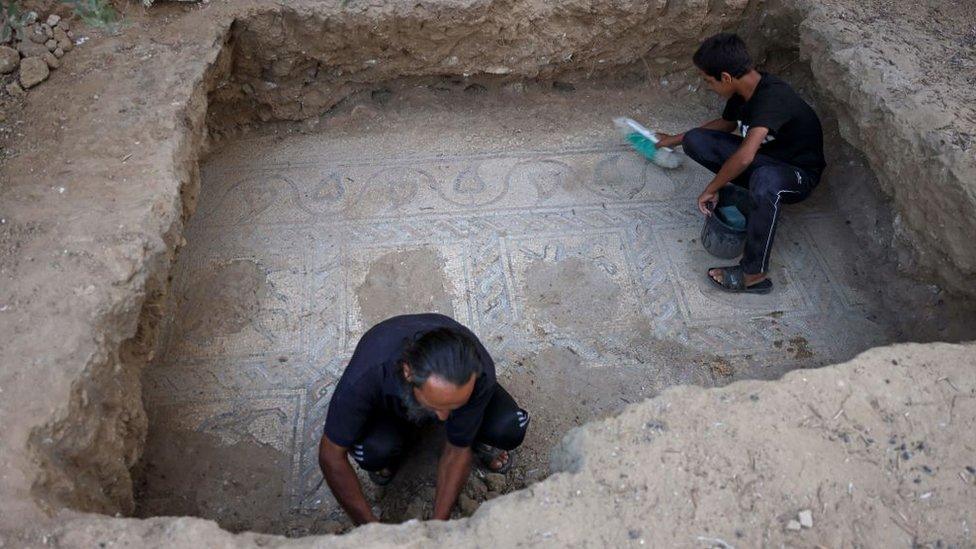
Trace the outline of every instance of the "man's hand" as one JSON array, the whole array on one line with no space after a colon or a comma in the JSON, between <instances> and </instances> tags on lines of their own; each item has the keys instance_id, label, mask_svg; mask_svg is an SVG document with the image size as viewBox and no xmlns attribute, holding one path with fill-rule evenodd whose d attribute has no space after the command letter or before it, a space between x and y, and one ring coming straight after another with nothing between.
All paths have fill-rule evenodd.
<instances>
[{"instance_id":1,"label":"man's hand","mask_svg":"<svg viewBox=\"0 0 976 549\"><path fill-rule=\"evenodd\" d=\"M333 494L355 524L361 524L378 521L363 493L358 478L349 461L347 455L348 449L337 445L323 435L320 443L319 454L319 463L325 478Z\"/></svg>"},{"instance_id":2,"label":"man's hand","mask_svg":"<svg viewBox=\"0 0 976 549\"><path fill-rule=\"evenodd\" d=\"M704 215L708 216L712 215L712 212L716 206L718 201L718 193L710 190L710 188L706 188L700 195L697 200L698 208Z\"/></svg>"},{"instance_id":3,"label":"man's hand","mask_svg":"<svg viewBox=\"0 0 976 549\"><path fill-rule=\"evenodd\" d=\"M446 442L438 465L436 490L434 508L432 516L432 520L449 520L452 509L470 472L473 455L472 448L454 446L450 442Z\"/></svg>"},{"instance_id":4,"label":"man's hand","mask_svg":"<svg viewBox=\"0 0 976 549\"><path fill-rule=\"evenodd\" d=\"M655 135L659 140L655 147L660 148L674 148L682 144L684 134L673 135L662 133L656 133Z\"/></svg>"}]
</instances>

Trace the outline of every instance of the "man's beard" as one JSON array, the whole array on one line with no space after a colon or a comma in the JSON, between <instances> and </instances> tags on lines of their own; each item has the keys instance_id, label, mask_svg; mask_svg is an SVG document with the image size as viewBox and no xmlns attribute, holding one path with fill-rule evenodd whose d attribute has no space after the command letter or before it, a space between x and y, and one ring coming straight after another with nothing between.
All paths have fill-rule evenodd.
<instances>
[{"instance_id":1,"label":"man's beard","mask_svg":"<svg viewBox=\"0 0 976 549\"><path fill-rule=\"evenodd\" d=\"M421 405L417 400L414 394L412 385L404 380L401 383L401 401L405 407L408 420L413 423L418 424L427 423L437 419L436 414Z\"/></svg>"}]
</instances>

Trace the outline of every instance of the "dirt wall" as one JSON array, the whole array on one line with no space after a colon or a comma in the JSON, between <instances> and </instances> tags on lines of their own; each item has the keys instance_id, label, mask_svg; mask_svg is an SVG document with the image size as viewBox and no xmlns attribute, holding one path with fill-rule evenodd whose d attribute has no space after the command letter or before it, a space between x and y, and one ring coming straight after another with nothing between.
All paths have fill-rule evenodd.
<instances>
[{"instance_id":1,"label":"dirt wall","mask_svg":"<svg viewBox=\"0 0 976 549\"><path fill-rule=\"evenodd\" d=\"M800 54L817 79L818 95L838 123L842 138L865 155L892 210L895 241L874 243L892 248L891 257L899 260L901 270L914 274L920 279L934 280L952 292L972 297L976 294L976 250L971 241L976 232L976 110L973 106L976 95L971 84L976 72L973 31L954 31L952 24L936 29L926 27L954 20L964 25L966 11L952 16L921 10L914 14L893 6L890 12L872 10L870 5L845 7L832 4L812 10L800 27ZM969 7L969 22L976 18Z\"/></svg>"},{"instance_id":2,"label":"dirt wall","mask_svg":"<svg viewBox=\"0 0 976 549\"><path fill-rule=\"evenodd\" d=\"M327 536L295 540L250 534L234 536L200 519L115 520L78 517L53 531L52 542L61 547L87 547L102 539L133 546L339 547L632 546L665 547L745 547L778 546L829 547L968 546L976 512L969 503L976 497L976 474L971 437L960 436L976 418L973 345L898 345L871 350L846 364L818 369L793 371L778 382L743 381L720 389L678 387L626 409L620 416L573 430L553 453L554 467L562 472L524 490L485 503L469 520L368 526L341 537Z\"/></svg>"},{"instance_id":3,"label":"dirt wall","mask_svg":"<svg viewBox=\"0 0 976 549\"><path fill-rule=\"evenodd\" d=\"M321 114L355 92L379 88L387 83L412 77L459 77L474 83L484 80L553 79L566 76L585 77L637 62L646 76L653 77L688 68L688 53L703 36L739 25L752 6L747 0L722 0L718 2L654 3L631 1L566 2L480 1L428 3L421 7L398 2L368 9L351 7L339 16L317 6L298 4L284 9L262 10L236 20L231 29L234 60L232 77L213 94L218 115L210 119L218 127L241 117L242 106L247 118L252 110L262 119L297 120Z\"/></svg>"}]
</instances>

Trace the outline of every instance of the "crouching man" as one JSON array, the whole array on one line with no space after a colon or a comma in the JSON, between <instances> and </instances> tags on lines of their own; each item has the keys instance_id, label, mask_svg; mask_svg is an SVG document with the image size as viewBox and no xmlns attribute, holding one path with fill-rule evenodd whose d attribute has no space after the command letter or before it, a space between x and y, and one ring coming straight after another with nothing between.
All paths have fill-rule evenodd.
<instances>
[{"instance_id":1,"label":"crouching man","mask_svg":"<svg viewBox=\"0 0 976 549\"><path fill-rule=\"evenodd\" d=\"M363 335L332 396L319 449L319 463L330 489L353 521L357 524L377 521L347 455L351 455L374 483L385 485L393 478L404 455L404 450L415 437L418 427L432 421L445 422L446 440L438 465L433 520L447 520L476 458L487 471L506 473L514 463L514 451L523 441L529 421L528 415L496 381L495 367L488 353L472 332L449 317L436 314L419 314L393 317L376 325Z\"/></svg>"}]
</instances>

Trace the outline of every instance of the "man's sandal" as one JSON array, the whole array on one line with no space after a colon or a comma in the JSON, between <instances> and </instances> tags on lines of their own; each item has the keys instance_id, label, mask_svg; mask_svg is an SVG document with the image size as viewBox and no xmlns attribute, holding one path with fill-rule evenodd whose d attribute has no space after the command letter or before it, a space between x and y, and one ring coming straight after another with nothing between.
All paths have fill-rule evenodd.
<instances>
[{"instance_id":1,"label":"man's sandal","mask_svg":"<svg viewBox=\"0 0 976 549\"><path fill-rule=\"evenodd\" d=\"M515 462L515 450L503 450L481 443L475 443L472 448L475 455L478 459L478 463L481 469L486 472L504 474L511 470ZM490 465L504 452L508 453L508 459L499 469L493 469Z\"/></svg>"},{"instance_id":2,"label":"man's sandal","mask_svg":"<svg viewBox=\"0 0 976 549\"><path fill-rule=\"evenodd\" d=\"M766 294L770 293L773 287L773 283L770 279L765 279L750 286L745 286L745 274L741 266L716 267L709 268L706 272L707 278L716 286L724 291L732 293ZM722 281L720 282L713 277L709 272L716 269L722 272Z\"/></svg>"}]
</instances>

